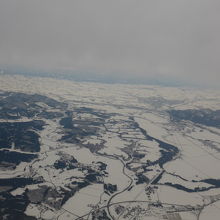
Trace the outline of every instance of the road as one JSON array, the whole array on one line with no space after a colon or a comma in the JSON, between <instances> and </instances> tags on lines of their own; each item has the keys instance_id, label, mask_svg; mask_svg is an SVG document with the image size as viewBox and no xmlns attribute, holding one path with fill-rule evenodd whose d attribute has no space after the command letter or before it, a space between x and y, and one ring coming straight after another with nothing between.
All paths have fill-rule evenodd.
<instances>
[{"instance_id":1,"label":"road","mask_svg":"<svg viewBox=\"0 0 220 220\"><path fill-rule=\"evenodd\" d=\"M114 216L111 213L110 208L111 202L114 198L120 194L121 194L130 188L133 183L133 179L127 174L126 175L125 168L126 170L126 165L124 161L118 157L114 157L116 158L121 161L121 162L123 165L123 169L122 171L124 175L128 178L130 182L129 185L119 192L116 193L112 195L108 201L107 205L106 205L108 213L112 220L115 220Z\"/></svg>"}]
</instances>

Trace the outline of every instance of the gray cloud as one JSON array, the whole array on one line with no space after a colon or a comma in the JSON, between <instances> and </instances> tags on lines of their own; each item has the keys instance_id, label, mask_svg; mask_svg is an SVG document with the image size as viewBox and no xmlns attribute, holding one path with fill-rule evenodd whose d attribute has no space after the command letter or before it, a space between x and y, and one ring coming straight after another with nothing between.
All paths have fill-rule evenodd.
<instances>
[{"instance_id":1,"label":"gray cloud","mask_svg":"<svg viewBox=\"0 0 220 220\"><path fill-rule=\"evenodd\" d=\"M103 75L118 74L126 78L127 76L149 78L170 78L210 85L218 85L220 78L219 64L220 52L220 12L220 2L216 0L132 0L87 0L37 0L0 0L0 65L22 66L30 68L53 69L96 72Z\"/></svg>"}]
</instances>

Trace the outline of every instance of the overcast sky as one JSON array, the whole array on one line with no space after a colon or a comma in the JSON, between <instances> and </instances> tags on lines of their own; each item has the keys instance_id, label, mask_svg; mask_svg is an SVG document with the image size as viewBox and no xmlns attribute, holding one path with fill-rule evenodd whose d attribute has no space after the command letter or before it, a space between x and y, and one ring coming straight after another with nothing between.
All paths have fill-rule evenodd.
<instances>
[{"instance_id":1,"label":"overcast sky","mask_svg":"<svg viewBox=\"0 0 220 220\"><path fill-rule=\"evenodd\" d=\"M17 66L39 69L51 70L55 69L66 70L96 72L103 75L119 75L125 78L131 76L147 78L168 78L210 85L219 85L220 79L220 0L214 0L96 0L0 0L0 65Z\"/></svg>"}]
</instances>

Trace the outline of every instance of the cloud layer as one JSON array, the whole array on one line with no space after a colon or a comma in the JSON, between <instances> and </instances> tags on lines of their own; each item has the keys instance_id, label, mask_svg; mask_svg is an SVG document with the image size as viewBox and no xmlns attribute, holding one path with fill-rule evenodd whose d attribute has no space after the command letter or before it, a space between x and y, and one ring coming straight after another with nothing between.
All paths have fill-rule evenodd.
<instances>
[{"instance_id":1,"label":"cloud layer","mask_svg":"<svg viewBox=\"0 0 220 220\"><path fill-rule=\"evenodd\" d=\"M220 41L220 2L216 0L143 0L134 1L128 0L79 0L37 0L0 0L0 65L19 66L37 69L54 70L52 69L96 72L103 75L120 75L120 77L155 78L168 78L203 84L212 85L217 85L220 79Z\"/></svg>"}]
</instances>

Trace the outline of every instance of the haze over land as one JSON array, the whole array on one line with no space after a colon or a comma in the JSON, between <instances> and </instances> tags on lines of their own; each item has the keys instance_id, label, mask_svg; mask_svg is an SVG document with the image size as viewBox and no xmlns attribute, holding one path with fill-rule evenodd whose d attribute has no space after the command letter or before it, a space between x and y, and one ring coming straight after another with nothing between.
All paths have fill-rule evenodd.
<instances>
[{"instance_id":1,"label":"haze over land","mask_svg":"<svg viewBox=\"0 0 220 220\"><path fill-rule=\"evenodd\" d=\"M0 220L167 220L219 220L220 212L220 89L219 85L220 29L220 2L216 0L108 0L0 0L0 7Z\"/></svg>"},{"instance_id":2,"label":"haze over land","mask_svg":"<svg viewBox=\"0 0 220 220\"><path fill-rule=\"evenodd\" d=\"M24 0L16 1L1 0L0 5L0 28L1 32L0 43L0 68L24 69L29 71L56 72L60 74L67 72L80 76L84 74L86 79L102 78L106 81L114 78L120 81L129 81L157 82L169 84L188 84L212 86L218 87L220 78L219 70L220 44L220 28L219 24L220 16L220 2L216 0L183 0L161 0L133 1L129 0L109 1L96 0L90 1L49 0L45 1Z\"/></svg>"}]
</instances>

